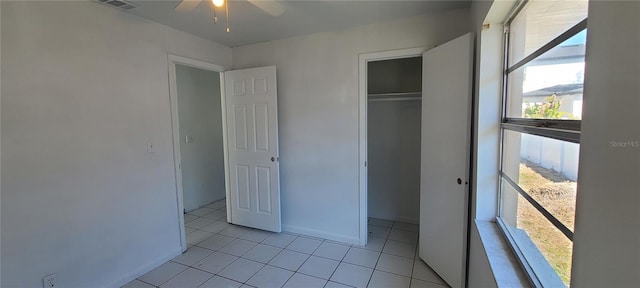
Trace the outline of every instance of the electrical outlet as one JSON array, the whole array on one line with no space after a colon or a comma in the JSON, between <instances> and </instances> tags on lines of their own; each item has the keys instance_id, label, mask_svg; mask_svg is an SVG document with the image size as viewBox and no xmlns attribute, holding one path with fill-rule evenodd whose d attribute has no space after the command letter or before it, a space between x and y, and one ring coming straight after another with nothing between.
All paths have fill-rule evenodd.
<instances>
[{"instance_id":1,"label":"electrical outlet","mask_svg":"<svg viewBox=\"0 0 640 288\"><path fill-rule=\"evenodd\" d=\"M52 288L56 287L56 274L54 273L52 274L50 274L43 277L43 288Z\"/></svg>"}]
</instances>

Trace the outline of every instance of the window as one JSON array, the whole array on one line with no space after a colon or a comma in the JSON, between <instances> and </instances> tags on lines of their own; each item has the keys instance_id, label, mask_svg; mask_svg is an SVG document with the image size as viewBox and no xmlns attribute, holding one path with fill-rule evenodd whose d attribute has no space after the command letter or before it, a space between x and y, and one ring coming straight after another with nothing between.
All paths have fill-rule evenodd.
<instances>
[{"instance_id":1,"label":"window","mask_svg":"<svg viewBox=\"0 0 640 288\"><path fill-rule=\"evenodd\" d=\"M503 114L501 126L500 207L498 222L535 286L542 287L569 286L570 278L576 198L579 145L585 60L587 1L541 1L531 0L520 2L506 23L505 60Z\"/></svg>"}]
</instances>

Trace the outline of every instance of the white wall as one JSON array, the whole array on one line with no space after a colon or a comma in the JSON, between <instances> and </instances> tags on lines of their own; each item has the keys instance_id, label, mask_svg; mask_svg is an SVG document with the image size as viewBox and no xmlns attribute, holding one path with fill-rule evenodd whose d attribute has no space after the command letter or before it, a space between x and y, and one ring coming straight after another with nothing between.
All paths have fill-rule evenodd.
<instances>
[{"instance_id":1,"label":"white wall","mask_svg":"<svg viewBox=\"0 0 640 288\"><path fill-rule=\"evenodd\" d=\"M475 219L486 221L491 221L495 219L497 211L496 207L497 201L498 142L499 120L499 97L500 78L495 76L500 73L500 64L495 63L500 54L500 50L495 51L499 44L495 41L501 34L493 21L486 22L494 25L493 29L483 32L482 27L494 1L473 1L470 10L472 18L470 22L470 30L475 32L474 99L473 140L471 190L471 197L469 201L471 208L468 251L469 263L467 274L469 287L498 287L488 259L485 247L478 232Z\"/></svg>"},{"instance_id":2,"label":"white wall","mask_svg":"<svg viewBox=\"0 0 640 288\"><path fill-rule=\"evenodd\" d=\"M369 101L367 115L368 127L368 179L368 216L377 218L414 223L419 223L420 177L421 120L422 110L421 101Z\"/></svg>"},{"instance_id":3,"label":"white wall","mask_svg":"<svg viewBox=\"0 0 640 288\"><path fill-rule=\"evenodd\" d=\"M640 34L637 29L640 25L640 1L598 1L592 0L589 4L587 55L579 172L572 277L571 287L635 287L640 282L640 189L638 183L640 176L640 106ZM621 143L627 143L623 148Z\"/></svg>"},{"instance_id":4,"label":"white wall","mask_svg":"<svg viewBox=\"0 0 640 288\"><path fill-rule=\"evenodd\" d=\"M2 287L42 287L42 276L55 271L59 287L111 287L121 285L180 252L169 102L167 52L227 66L231 65L231 52L229 48L142 19L94 2L2 2L2 55L1 168L3 173L1 213L2 229ZM147 153L147 143L153 143L154 153Z\"/></svg>"},{"instance_id":5,"label":"white wall","mask_svg":"<svg viewBox=\"0 0 640 288\"><path fill-rule=\"evenodd\" d=\"M358 203L358 54L363 53L414 47L433 47L468 32L468 9L464 9L435 15L426 15L390 22L357 27L337 32L316 34L233 48L234 69L270 65L277 65L278 88L282 219L283 229L353 243L357 243L359 218Z\"/></svg>"},{"instance_id":6,"label":"white wall","mask_svg":"<svg viewBox=\"0 0 640 288\"><path fill-rule=\"evenodd\" d=\"M188 212L225 197L225 180L221 101L220 76L218 72L210 71L177 64L176 69L176 81L178 109L183 193L184 209Z\"/></svg>"},{"instance_id":7,"label":"white wall","mask_svg":"<svg viewBox=\"0 0 640 288\"><path fill-rule=\"evenodd\" d=\"M473 175L471 182L471 216L470 241L468 281L470 287L495 287L501 285L505 287L517 287L523 277L510 250L501 235L497 232L498 228L494 222L498 212L498 206L499 136L502 66L502 47L503 25L501 24L514 1L488 1L481 0L472 2L471 13L473 17L471 30L476 32L476 45L474 103ZM489 29L483 30L482 24L491 24Z\"/></svg>"},{"instance_id":8,"label":"white wall","mask_svg":"<svg viewBox=\"0 0 640 288\"><path fill-rule=\"evenodd\" d=\"M478 0L472 2L471 10L473 15L473 29L476 33L476 45L474 101L474 155L473 164L474 168L472 180L472 214L477 220L486 221L493 221L497 215L498 190L499 150L500 143L499 128L501 116L502 82L503 21L516 0L490 1ZM482 24L490 24L490 28L483 30Z\"/></svg>"}]
</instances>

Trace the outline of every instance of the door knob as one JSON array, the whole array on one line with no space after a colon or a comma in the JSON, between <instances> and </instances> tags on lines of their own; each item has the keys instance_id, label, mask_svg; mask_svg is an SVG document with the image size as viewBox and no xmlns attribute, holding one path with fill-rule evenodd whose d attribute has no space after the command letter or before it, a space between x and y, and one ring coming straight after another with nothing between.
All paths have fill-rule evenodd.
<instances>
[{"instance_id":1,"label":"door knob","mask_svg":"<svg viewBox=\"0 0 640 288\"><path fill-rule=\"evenodd\" d=\"M271 162L275 162L275 157L271 157Z\"/></svg>"},{"instance_id":2,"label":"door knob","mask_svg":"<svg viewBox=\"0 0 640 288\"><path fill-rule=\"evenodd\" d=\"M458 177L457 182L460 186L462 183L462 182L461 178L459 178Z\"/></svg>"}]
</instances>

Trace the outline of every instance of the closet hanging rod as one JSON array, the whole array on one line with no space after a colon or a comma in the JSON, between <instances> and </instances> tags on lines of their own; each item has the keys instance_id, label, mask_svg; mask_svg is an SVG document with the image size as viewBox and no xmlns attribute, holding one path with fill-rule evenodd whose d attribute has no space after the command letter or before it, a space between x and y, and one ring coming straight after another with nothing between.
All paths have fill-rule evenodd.
<instances>
[{"instance_id":1,"label":"closet hanging rod","mask_svg":"<svg viewBox=\"0 0 640 288\"><path fill-rule=\"evenodd\" d=\"M373 102L384 101L419 101L423 100L419 97L386 97L384 98L371 98L367 100Z\"/></svg>"},{"instance_id":2,"label":"closet hanging rod","mask_svg":"<svg viewBox=\"0 0 640 288\"><path fill-rule=\"evenodd\" d=\"M371 101L404 101L421 100L422 93L420 92L406 92L404 93L378 93L368 94L368 100Z\"/></svg>"},{"instance_id":3,"label":"closet hanging rod","mask_svg":"<svg viewBox=\"0 0 640 288\"><path fill-rule=\"evenodd\" d=\"M409 92L389 93L372 93L368 94L368 97L397 97L401 96L414 97L421 97L422 93L422 92L417 91L419 92Z\"/></svg>"}]
</instances>

